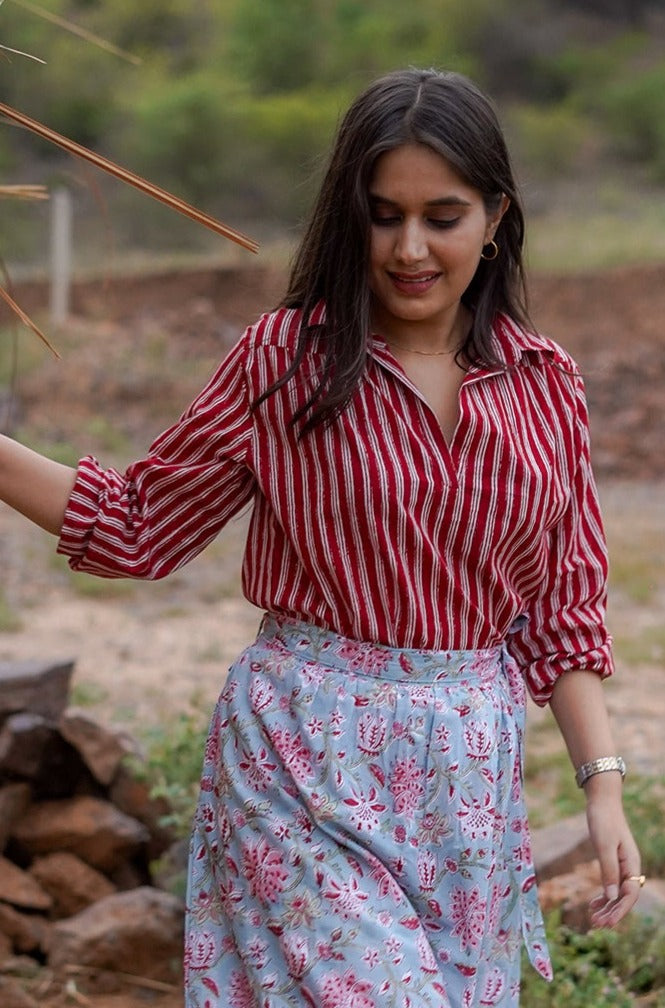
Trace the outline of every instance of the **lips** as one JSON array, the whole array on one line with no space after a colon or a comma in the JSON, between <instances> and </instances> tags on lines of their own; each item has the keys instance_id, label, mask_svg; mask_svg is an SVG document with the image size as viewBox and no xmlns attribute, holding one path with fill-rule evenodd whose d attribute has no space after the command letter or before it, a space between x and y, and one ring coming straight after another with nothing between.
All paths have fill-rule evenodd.
<instances>
[{"instance_id":1,"label":"lips","mask_svg":"<svg viewBox=\"0 0 665 1008\"><path fill-rule=\"evenodd\" d=\"M410 274L389 272L388 274L393 285L399 292L407 295L416 296L426 293L431 289L438 279L440 275L439 273L430 271Z\"/></svg>"}]
</instances>

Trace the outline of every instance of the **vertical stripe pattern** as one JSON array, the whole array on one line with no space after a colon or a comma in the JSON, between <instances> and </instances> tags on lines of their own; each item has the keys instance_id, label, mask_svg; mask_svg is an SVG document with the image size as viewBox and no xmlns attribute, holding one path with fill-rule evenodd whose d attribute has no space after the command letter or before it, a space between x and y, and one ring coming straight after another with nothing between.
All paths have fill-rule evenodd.
<instances>
[{"instance_id":1,"label":"vertical stripe pattern","mask_svg":"<svg viewBox=\"0 0 665 1008\"><path fill-rule=\"evenodd\" d=\"M447 443L431 409L378 336L373 342L364 379L346 410L334 423L299 440L288 419L315 387L324 352L314 338L296 376L253 412L252 401L286 370L293 359L301 317L299 311L282 309L264 316L246 331L189 409L124 474L103 468L92 456L81 460L58 546L74 568L109 577L161 578L199 553L233 515L251 502L253 507L243 567L243 586L248 599L262 609L309 622L352 638L396 647L463 650L494 647L506 640L537 702L546 703L557 677L572 667L611 673L610 641L604 623L607 556L590 459L587 413L582 380L574 362L553 341L525 332L501 315L494 326L495 345L506 367L469 370L460 391L460 420L451 444Z\"/></svg>"}]
</instances>

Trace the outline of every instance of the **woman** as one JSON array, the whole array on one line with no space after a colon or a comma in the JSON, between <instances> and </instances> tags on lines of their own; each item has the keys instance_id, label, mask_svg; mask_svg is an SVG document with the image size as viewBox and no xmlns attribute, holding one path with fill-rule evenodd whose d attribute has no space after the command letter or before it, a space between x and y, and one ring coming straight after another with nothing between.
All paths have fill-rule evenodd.
<instances>
[{"instance_id":1,"label":"woman","mask_svg":"<svg viewBox=\"0 0 665 1008\"><path fill-rule=\"evenodd\" d=\"M639 890L640 857L621 808L622 761L615 754L600 681L611 672L610 642L604 623L606 553L589 455L586 409L579 371L563 349L533 331L525 311L522 265L523 215L503 137L491 105L472 83L459 75L410 70L380 78L355 101L344 120L282 304L247 330L192 406L123 476L86 457L74 473L3 438L0 448L0 486L3 499L52 532L74 568L105 576L162 577L191 558L247 503L254 505L242 574L245 594L267 612L258 637L232 667L213 716L191 849L185 965L188 1008L335 1008L510 1006L518 1004L521 944L545 978L550 968L536 893L522 790L524 683L537 703L550 703L586 794L590 834L600 861L604 890L593 905L593 924L612 927L633 907Z\"/></svg>"}]
</instances>

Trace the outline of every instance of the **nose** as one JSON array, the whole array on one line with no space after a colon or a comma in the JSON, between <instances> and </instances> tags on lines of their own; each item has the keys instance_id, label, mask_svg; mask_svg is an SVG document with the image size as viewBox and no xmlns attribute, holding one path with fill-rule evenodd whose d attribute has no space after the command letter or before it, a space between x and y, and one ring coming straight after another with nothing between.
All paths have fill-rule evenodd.
<instances>
[{"instance_id":1,"label":"nose","mask_svg":"<svg viewBox=\"0 0 665 1008\"><path fill-rule=\"evenodd\" d=\"M412 264L423 260L428 254L426 235L421 221L405 219L399 229L396 242L395 253L397 259L406 264Z\"/></svg>"}]
</instances>

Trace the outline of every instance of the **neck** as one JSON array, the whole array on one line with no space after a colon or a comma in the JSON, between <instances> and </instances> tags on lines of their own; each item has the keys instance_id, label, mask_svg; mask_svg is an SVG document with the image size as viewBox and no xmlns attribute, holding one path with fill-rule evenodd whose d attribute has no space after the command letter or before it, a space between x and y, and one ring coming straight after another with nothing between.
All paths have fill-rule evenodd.
<instances>
[{"instance_id":1,"label":"neck","mask_svg":"<svg viewBox=\"0 0 665 1008\"><path fill-rule=\"evenodd\" d=\"M404 351L425 356L441 356L454 353L464 344L470 328L472 319L470 312L460 304L451 320L441 319L435 322L428 320L424 323L399 320L398 325L393 318L383 318L380 311L372 315L373 330L390 345Z\"/></svg>"}]
</instances>

